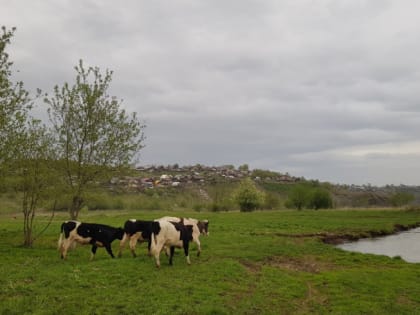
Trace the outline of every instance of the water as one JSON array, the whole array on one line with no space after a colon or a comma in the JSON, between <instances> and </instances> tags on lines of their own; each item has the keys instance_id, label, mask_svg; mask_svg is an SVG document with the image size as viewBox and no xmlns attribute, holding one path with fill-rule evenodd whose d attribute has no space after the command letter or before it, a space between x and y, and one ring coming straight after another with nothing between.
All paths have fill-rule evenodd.
<instances>
[{"instance_id":1,"label":"water","mask_svg":"<svg viewBox=\"0 0 420 315\"><path fill-rule=\"evenodd\" d=\"M413 263L420 263L420 228L416 228L411 230L388 236L369 239L361 239L355 242L341 244L336 247L349 251L374 254L385 255L391 257L399 256L405 261Z\"/></svg>"}]
</instances>

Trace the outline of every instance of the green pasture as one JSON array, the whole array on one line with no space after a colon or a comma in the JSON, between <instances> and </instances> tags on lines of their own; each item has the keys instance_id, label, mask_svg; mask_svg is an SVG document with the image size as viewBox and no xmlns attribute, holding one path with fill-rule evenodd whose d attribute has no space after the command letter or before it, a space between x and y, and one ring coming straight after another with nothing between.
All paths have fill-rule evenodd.
<instances>
[{"instance_id":1,"label":"green pasture","mask_svg":"<svg viewBox=\"0 0 420 315\"><path fill-rule=\"evenodd\" d=\"M22 248L22 219L20 215L5 213L0 215L0 314L248 314L420 314L420 264L407 263L398 258L346 252L323 242L322 235L367 235L371 232L391 233L396 225L420 224L420 211L372 210L345 211L341 210L309 211L270 211L246 213L234 212L121 211L84 211L79 220L120 226L128 218L153 219L165 215L188 216L210 220L210 237L201 237L202 255L197 259L195 245L191 245L191 265L187 266L180 249L176 253L173 266L169 266L166 257L162 254L162 267L157 270L152 259L146 255L146 244L140 244L137 249L138 257L133 259L127 248L122 258L111 259L103 248L98 250L95 260L89 262L90 248L80 246L69 252L67 261L62 261L57 250L60 223L67 218L65 212L56 215L48 229L36 240L33 249ZM37 231L41 230L48 220L48 215L37 215ZM118 241L113 243L114 254L118 253Z\"/></svg>"}]
</instances>

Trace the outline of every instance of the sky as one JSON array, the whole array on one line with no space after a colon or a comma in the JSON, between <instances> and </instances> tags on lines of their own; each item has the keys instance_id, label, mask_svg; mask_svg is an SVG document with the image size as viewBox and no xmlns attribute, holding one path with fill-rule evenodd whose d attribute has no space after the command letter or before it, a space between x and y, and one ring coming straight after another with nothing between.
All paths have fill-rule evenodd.
<instances>
[{"instance_id":1,"label":"sky","mask_svg":"<svg viewBox=\"0 0 420 315\"><path fill-rule=\"evenodd\" d=\"M76 74L74 68L81 58L86 65L112 70L113 78L109 94L123 100L121 106L129 112L136 112L145 124L145 148L141 150L139 165L189 165L202 164L210 166L248 164L251 169L267 169L300 177L343 184L404 185L420 185L420 18L420 1L410 0L143 0L132 1L44 0L40 1L0 0L0 25L17 28L8 51L13 62L14 78L24 82L26 89L34 92L37 87L51 94L55 85L74 82ZM39 104L38 110L41 116L46 113L46 104Z\"/></svg>"}]
</instances>

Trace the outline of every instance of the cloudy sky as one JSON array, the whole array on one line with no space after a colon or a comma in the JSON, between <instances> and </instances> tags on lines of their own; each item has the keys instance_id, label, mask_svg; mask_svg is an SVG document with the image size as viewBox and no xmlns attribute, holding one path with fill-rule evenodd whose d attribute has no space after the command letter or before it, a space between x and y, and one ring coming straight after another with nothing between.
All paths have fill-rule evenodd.
<instances>
[{"instance_id":1,"label":"cloudy sky","mask_svg":"<svg viewBox=\"0 0 420 315\"><path fill-rule=\"evenodd\" d=\"M131 112L136 111L146 124L146 145L141 154L141 164L169 164L190 165L198 163L209 165L248 164L252 169L261 168L335 183L384 185L389 184L420 185L420 0L211 0L63 1L12 1L0 0L0 24L17 29L9 50L17 78L23 81L28 90L39 88L50 93L54 85L74 81L75 75L74 67L81 58L86 64L114 71L110 94L122 99L124 108Z\"/></svg>"}]
</instances>

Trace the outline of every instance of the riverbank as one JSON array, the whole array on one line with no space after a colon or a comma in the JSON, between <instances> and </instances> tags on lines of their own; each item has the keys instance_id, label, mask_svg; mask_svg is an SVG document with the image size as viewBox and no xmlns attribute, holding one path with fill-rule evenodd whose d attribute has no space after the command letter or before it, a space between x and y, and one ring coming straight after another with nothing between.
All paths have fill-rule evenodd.
<instances>
[{"instance_id":1,"label":"riverbank","mask_svg":"<svg viewBox=\"0 0 420 315\"><path fill-rule=\"evenodd\" d=\"M395 224L393 230L374 230L363 232L359 234L328 234L320 235L323 241L328 244L337 245L348 242L352 242L357 241L361 239L382 237L392 235L400 232L414 229L420 227L420 221L412 224L401 225L403 224Z\"/></svg>"},{"instance_id":2,"label":"riverbank","mask_svg":"<svg viewBox=\"0 0 420 315\"><path fill-rule=\"evenodd\" d=\"M21 248L22 226L21 218L2 217L0 224L0 255L2 259L0 266L0 314L57 314L129 314L141 312L147 314L265 314L415 314L420 307L419 269L417 265L407 263L400 259L346 252L322 241L322 235L361 235L370 231L391 233L397 225L406 226L419 223L419 211L348 211L327 210L323 211L272 211L247 213L233 212L214 213L210 212L118 211L83 212L79 220L120 226L128 218L153 219L167 214L210 219L210 237L200 237L202 245L202 255L197 259L195 245L191 246L191 266L187 266L181 251L177 249L172 268L168 264L163 254L161 270L156 269L151 258L146 255L146 245L139 245L137 251L138 256L135 260L127 250L120 259L111 259L103 248L99 248L94 261L89 261L91 248L79 246L68 254L68 261L60 261L56 247L60 224L67 216L60 212L32 249ZM118 242L113 242L114 253L118 250Z\"/></svg>"}]
</instances>

